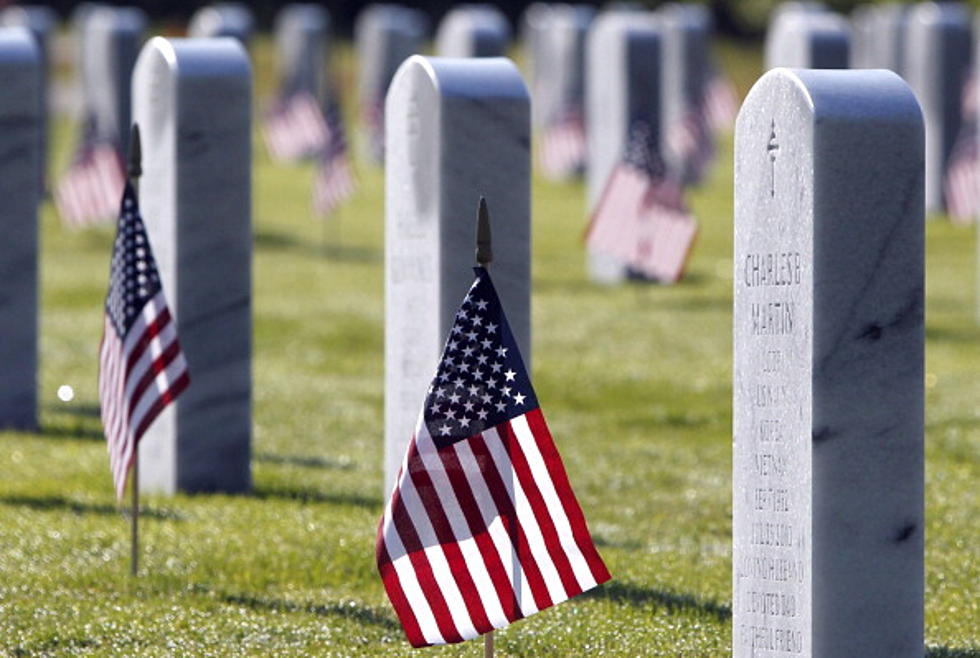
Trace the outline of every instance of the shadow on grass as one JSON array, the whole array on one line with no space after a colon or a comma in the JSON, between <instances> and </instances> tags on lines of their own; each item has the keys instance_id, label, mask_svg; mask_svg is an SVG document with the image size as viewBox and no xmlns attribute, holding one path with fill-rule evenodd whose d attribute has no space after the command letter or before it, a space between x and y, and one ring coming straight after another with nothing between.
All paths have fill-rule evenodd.
<instances>
[{"instance_id":1,"label":"shadow on grass","mask_svg":"<svg viewBox=\"0 0 980 658\"><path fill-rule=\"evenodd\" d=\"M587 597L607 600L628 605L637 605L654 604L665 608L672 613L689 611L713 617L720 621L728 621L731 617L731 609L729 605L717 603L713 601L705 601L688 594L681 594L659 589L637 585L632 583L613 580L585 594Z\"/></svg>"},{"instance_id":2,"label":"shadow on grass","mask_svg":"<svg viewBox=\"0 0 980 658\"><path fill-rule=\"evenodd\" d=\"M980 338L980 332L977 328L968 326L955 328L945 327L927 326L925 331L926 341L935 341L941 343L968 344L975 344Z\"/></svg>"},{"instance_id":3,"label":"shadow on grass","mask_svg":"<svg viewBox=\"0 0 980 658\"><path fill-rule=\"evenodd\" d=\"M49 496L45 497L8 495L0 497L0 505L23 507L39 511L47 511L70 512L80 515L129 515L129 509L109 504L94 504L73 500L60 496ZM140 506L140 517L158 520L183 521L186 517L174 511Z\"/></svg>"},{"instance_id":4,"label":"shadow on grass","mask_svg":"<svg viewBox=\"0 0 980 658\"><path fill-rule=\"evenodd\" d=\"M198 585L193 588L197 592L210 594L226 604L246 607L254 610L293 613L303 613L326 617L341 617L362 624L382 627L391 630L397 630L399 627L395 620L382 612L354 601L335 601L324 603L300 603L280 598L254 596L243 594L233 594L211 590L206 586Z\"/></svg>"},{"instance_id":5,"label":"shadow on grass","mask_svg":"<svg viewBox=\"0 0 980 658\"><path fill-rule=\"evenodd\" d=\"M80 403L76 404L62 403L50 404L44 405L44 409L48 412L78 417L84 417L99 418L101 414L101 409L99 403Z\"/></svg>"},{"instance_id":6,"label":"shadow on grass","mask_svg":"<svg viewBox=\"0 0 980 658\"><path fill-rule=\"evenodd\" d=\"M593 533L592 538L595 545L600 548L613 548L630 551L642 550L646 545L641 542L630 540L621 541L611 540L597 534Z\"/></svg>"},{"instance_id":7,"label":"shadow on grass","mask_svg":"<svg viewBox=\"0 0 980 658\"><path fill-rule=\"evenodd\" d=\"M980 648L961 648L939 647L927 647L926 654L926 658L980 658Z\"/></svg>"},{"instance_id":8,"label":"shadow on grass","mask_svg":"<svg viewBox=\"0 0 980 658\"><path fill-rule=\"evenodd\" d=\"M78 439L90 441L99 440L105 440L104 432L101 427L94 428L77 425L58 425L46 424L33 434L42 438L67 439Z\"/></svg>"},{"instance_id":9,"label":"shadow on grass","mask_svg":"<svg viewBox=\"0 0 980 658\"><path fill-rule=\"evenodd\" d=\"M380 512L382 507L381 497L375 498L346 493L331 493L319 491L311 488L282 486L278 485L256 486L247 496L261 500L277 499L287 501L294 501L306 504L325 504L350 506Z\"/></svg>"},{"instance_id":10,"label":"shadow on grass","mask_svg":"<svg viewBox=\"0 0 980 658\"><path fill-rule=\"evenodd\" d=\"M305 240L282 232L265 230L254 232L254 244L257 248L275 251L288 251L302 254L309 257L346 262L377 262L381 260L381 252L377 249L352 245L347 245L332 243L324 244L322 240Z\"/></svg>"},{"instance_id":11,"label":"shadow on grass","mask_svg":"<svg viewBox=\"0 0 980 658\"><path fill-rule=\"evenodd\" d=\"M349 470L354 467L354 463L319 457L309 457L298 455L280 455L268 453L259 453L254 456L253 461L260 463L266 463L278 465L297 466L307 468L312 468L338 470Z\"/></svg>"}]
</instances>

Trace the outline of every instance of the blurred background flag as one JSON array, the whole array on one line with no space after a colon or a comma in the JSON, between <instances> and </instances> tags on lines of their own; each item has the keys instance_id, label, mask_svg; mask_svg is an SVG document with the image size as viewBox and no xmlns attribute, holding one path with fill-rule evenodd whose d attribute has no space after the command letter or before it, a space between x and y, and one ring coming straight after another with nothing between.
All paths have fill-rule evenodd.
<instances>
[{"instance_id":1,"label":"blurred background flag","mask_svg":"<svg viewBox=\"0 0 980 658\"><path fill-rule=\"evenodd\" d=\"M411 644L416 647L467 640L571 598L611 578L594 545L541 410L487 269L476 267L476 278L458 313L378 530L377 561L384 586Z\"/></svg>"},{"instance_id":2,"label":"blurred background flag","mask_svg":"<svg viewBox=\"0 0 980 658\"><path fill-rule=\"evenodd\" d=\"M564 111L546 127L541 141L540 164L542 173L550 179L561 180L570 178L581 173L586 165L586 140L585 125L581 113L572 108Z\"/></svg>"},{"instance_id":3,"label":"blurred background flag","mask_svg":"<svg viewBox=\"0 0 980 658\"><path fill-rule=\"evenodd\" d=\"M68 170L58 182L54 192L54 199L59 215L68 226L80 227L106 221L115 216L125 183L125 175L121 156L115 142L96 138L94 120L90 118L85 123L82 134Z\"/></svg>"},{"instance_id":4,"label":"blurred background flag","mask_svg":"<svg viewBox=\"0 0 980 658\"><path fill-rule=\"evenodd\" d=\"M297 91L280 97L263 117L262 132L270 156L275 160L281 162L292 162L316 155L326 147L329 139L329 129L316 99L309 92Z\"/></svg>"},{"instance_id":5,"label":"blurred background flag","mask_svg":"<svg viewBox=\"0 0 980 658\"><path fill-rule=\"evenodd\" d=\"M105 306L104 332L100 348L99 390L103 423L117 497L122 498L139 440L159 413L185 390L189 383L187 366L176 335L176 328L165 300L156 264L140 214L133 185L125 184L111 263L109 288Z\"/></svg>"},{"instance_id":6,"label":"blurred background flag","mask_svg":"<svg viewBox=\"0 0 980 658\"><path fill-rule=\"evenodd\" d=\"M353 194L356 188L356 183L349 155L348 142L339 102L331 101L325 114L325 122L327 137L325 145L321 150L318 159L318 164L313 186L313 204L315 212L323 216L331 215L336 208Z\"/></svg>"},{"instance_id":7,"label":"blurred background flag","mask_svg":"<svg viewBox=\"0 0 980 658\"><path fill-rule=\"evenodd\" d=\"M978 90L975 73L970 72L963 89L961 102L962 120L960 131L955 142L949 158L945 183L947 208L951 220L957 223L972 223L980 210L980 156L977 143L978 137L977 115L978 103Z\"/></svg>"}]
</instances>

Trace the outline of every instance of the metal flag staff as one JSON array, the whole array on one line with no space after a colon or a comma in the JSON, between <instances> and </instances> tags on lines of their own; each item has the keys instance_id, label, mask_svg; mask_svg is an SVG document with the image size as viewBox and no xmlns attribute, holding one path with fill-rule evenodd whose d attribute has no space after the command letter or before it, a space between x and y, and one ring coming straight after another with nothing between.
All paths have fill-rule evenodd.
<instances>
[{"instance_id":1,"label":"metal flag staff","mask_svg":"<svg viewBox=\"0 0 980 658\"><path fill-rule=\"evenodd\" d=\"M489 214L485 197L481 197L479 203L476 237L476 260L478 265L488 269L493 259L491 232ZM484 635L484 658L494 658L494 632L491 630Z\"/></svg>"},{"instance_id":2,"label":"metal flag staff","mask_svg":"<svg viewBox=\"0 0 980 658\"><path fill-rule=\"evenodd\" d=\"M139 542L138 526L139 518L139 454L138 441L133 445L133 461L131 483L132 506L131 513L131 576L138 575L139 554L138 550ZM139 194L139 180L142 174L140 133L138 124L133 123L131 131L128 166L127 173L137 199Z\"/></svg>"}]
</instances>

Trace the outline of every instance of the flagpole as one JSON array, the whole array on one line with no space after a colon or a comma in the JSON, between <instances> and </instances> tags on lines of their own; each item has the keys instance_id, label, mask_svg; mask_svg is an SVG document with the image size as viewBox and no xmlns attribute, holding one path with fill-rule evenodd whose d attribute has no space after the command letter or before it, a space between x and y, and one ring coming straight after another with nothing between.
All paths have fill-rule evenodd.
<instances>
[{"instance_id":1,"label":"flagpole","mask_svg":"<svg viewBox=\"0 0 980 658\"><path fill-rule=\"evenodd\" d=\"M133 461L131 483L132 508L131 521L131 575L134 577L138 575L139 558L139 534L138 530L140 505L139 496L139 460L138 443L133 444ZM139 187L139 180L142 174L141 161L141 147L139 127L137 123L133 123L131 129L128 166L128 176L138 201Z\"/></svg>"},{"instance_id":2,"label":"flagpole","mask_svg":"<svg viewBox=\"0 0 980 658\"><path fill-rule=\"evenodd\" d=\"M490 220L486 200L482 195L479 202L476 236L476 261L479 266L488 268L493 259ZM484 634L484 658L494 658L494 630Z\"/></svg>"}]
</instances>

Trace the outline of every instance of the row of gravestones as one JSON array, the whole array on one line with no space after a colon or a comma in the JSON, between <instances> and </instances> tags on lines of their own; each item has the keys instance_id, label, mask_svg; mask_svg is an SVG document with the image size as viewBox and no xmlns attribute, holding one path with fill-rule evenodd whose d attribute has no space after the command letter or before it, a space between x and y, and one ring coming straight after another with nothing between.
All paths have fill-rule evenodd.
<instances>
[{"instance_id":1,"label":"row of gravestones","mask_svg":"<svg viewBox=\"0 0 980 658\"><path fill-rule=\"evenodd\" d=\"M923 3L911 5L891 4L859 7L850 21L830 11L820 2L788 2L781 5L772 15L766 43L766 67L833 68L880 68L893 70L907 80L920 102L926 120L926 189L927 211L942 211L946 205L943 182L963 118L962 94L969 75L972 57L972 14L966 6L958 3Z\"/></svg>"},{"instance_id":2,"label":"row of gravestones","mask_svg":"<svg viewBox=\"0 0 980 658\"><path fill-rule=\"evenodd\" d=\"M736 133L733 640L736 655L902 656L923 654L923 311L924 129L916 98L898 77L886 72L778 71L757 83L742 109ZM143 487L160 490L241 490L249 486L250 406L250 71L246 52L234 40L155 40L145 45L134 70L133 117L143 128L144 166L141 204L195 383L144 436L140 461ZM530 362L530 99L519 72L505 59L455 60L412 57L399 68L388 93L386 119L386 478L389 485L412 428L427 377L470 279L474 238L473 209L480 194L490 199L494 218L495 277L518 343ZM24 292L16 287L26 248L36 240L37 182L29 165L40 157L36 129L42 115L33 99L41 80L41 57L25 31L0 33L0 78L5 86L0 153L5 239L0 257L5 301ZM16 307L18 321L36 315L36 281ZM5 388L24 362L17 350L2 354Z\"/></svg>"}]
</instances>

